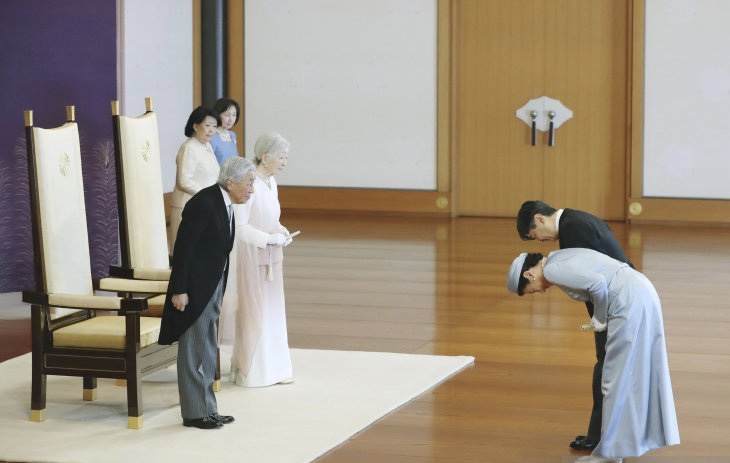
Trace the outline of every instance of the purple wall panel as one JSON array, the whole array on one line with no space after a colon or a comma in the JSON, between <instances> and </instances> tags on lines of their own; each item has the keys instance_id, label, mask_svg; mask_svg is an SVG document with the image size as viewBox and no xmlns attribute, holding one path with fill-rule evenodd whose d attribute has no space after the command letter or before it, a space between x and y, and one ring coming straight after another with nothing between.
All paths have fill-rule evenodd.
<instances>
[{"instance_id":1,"label":"purple wall panel","mask_svg":"<svg viewBox=\"0 0 730 463\"><path fill-rule=\"evenodd\" d=\"M110 101L116 98L116 0L2 0L0 11L0 90L2 105L0 112L0 126L5 136L0 138L0 293L33 288L32 252L23 112L28 109L34 110L34 125L41 127L55 127L65 122L65 105L75 105L80 134L93 276L105 276L109 264L118 262L116 202Z\"/></svg>"}]
</instances>

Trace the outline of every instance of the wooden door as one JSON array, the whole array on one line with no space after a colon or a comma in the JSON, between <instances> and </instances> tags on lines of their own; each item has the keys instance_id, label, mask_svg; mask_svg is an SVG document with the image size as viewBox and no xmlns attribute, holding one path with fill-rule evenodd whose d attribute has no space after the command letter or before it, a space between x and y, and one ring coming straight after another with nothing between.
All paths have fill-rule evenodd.
<instances>
[{"instance_id":1,"label":"wooden door","mask_svg":"<svg viewBox=\"0 0 730 463\"><path fill-rule=\"evenodd\" d=\"M609 220L623 220L626 194L628 45L628 0L456 0L454 45L456 94L456 209L458 215L513 217L524 199L542 199L557 207L569 207L586 210ZM574 112L572 118L555 131L555 146L547 147L547 133L537 131L537 145L532 147L529 127L515 116L515 111L530 100L543 96L557 99Z\"/></svg>"}]
</instances>

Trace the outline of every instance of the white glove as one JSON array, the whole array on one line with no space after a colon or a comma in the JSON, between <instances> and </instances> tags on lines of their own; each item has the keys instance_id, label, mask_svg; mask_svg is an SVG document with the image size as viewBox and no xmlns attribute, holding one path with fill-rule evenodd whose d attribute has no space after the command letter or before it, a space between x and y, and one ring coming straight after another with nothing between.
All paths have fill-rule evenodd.
<instances>
[{"instance_id":1,"label":"white glove","mask_svg":"<svg viewBox=\"0 0 730 463\"><path fill-rule=\"evenodd\" d=\"M607 325L608 324L599 322L595 317L592 317L591 321L591 325L593 326L594 331L599 332L601 332L606 331L607 327Z\"/></svg>"},{"instance_id":2,"label":"white glove","mask_svg":"<svg viewBox=\"0 0 730 463\"><path fill-rule=\"evenodd\" d=\"M282 226L279 229L279 233L283 234L285 236L286 240L283 245L283 246L287 246L292 243L292 238L289 231L286 227Z\"/></svg>"},{"instance_id":3,"label":"white glove","mask_svg":"<svg viewBox=\"0 0 730 463\"><path fill-rule=\"evenodd\" d=\"M267 244L278 246L280 246L284 245L287 239L286 236L281 233L274 233L269 235L268 239Z\"/></svg>"}]
</instances>

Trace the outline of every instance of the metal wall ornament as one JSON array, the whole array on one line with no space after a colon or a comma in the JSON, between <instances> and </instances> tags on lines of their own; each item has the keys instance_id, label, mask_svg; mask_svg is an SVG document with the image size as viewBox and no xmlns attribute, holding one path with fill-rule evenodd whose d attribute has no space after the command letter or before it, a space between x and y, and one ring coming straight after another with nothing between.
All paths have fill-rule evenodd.
<instances>
[{"instance_id":1,"label":"metal wall ornament","mask_svg":"<svg viewBox=\"0 0 730 463\"><path fill-rule=\"evenodd\" d=\"M554 146L555 142L555 129L559 128L562 124L573 117L573 112L558 100L546 96L542 96L528 101L525 105L516 110L516 117L526 123L531 128L531 145L536 147L536 131L548 132L548 146Z\"/></svg>"}]
</instances>

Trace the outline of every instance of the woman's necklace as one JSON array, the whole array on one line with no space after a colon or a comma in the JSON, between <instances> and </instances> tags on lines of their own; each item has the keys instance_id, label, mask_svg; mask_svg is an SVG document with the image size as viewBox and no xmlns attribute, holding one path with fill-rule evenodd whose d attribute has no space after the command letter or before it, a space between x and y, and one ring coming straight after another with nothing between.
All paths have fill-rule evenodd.
<instances>
[{"instance_id":1,"label":"woman's necklace","mask_svg":"<svg viewBox=\"0 0 730 463\"><path fill-rule=\"evenodd\" d=\"M546 260L548 258L544 257L543 258L541 261L541 267L544 271Z\"/></svg>"}]
</instances>

